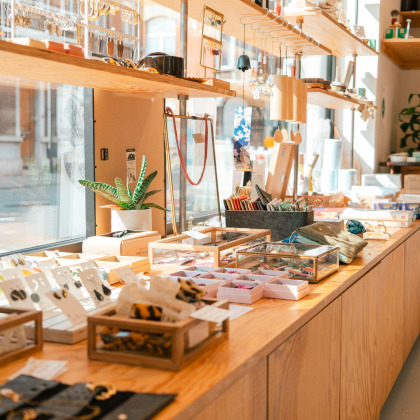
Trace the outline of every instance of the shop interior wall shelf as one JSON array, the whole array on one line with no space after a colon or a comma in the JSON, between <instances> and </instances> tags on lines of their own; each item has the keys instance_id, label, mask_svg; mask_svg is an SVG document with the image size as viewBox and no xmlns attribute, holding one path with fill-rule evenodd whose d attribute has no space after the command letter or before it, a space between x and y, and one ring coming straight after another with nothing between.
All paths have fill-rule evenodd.
<instances>
[{"instance_id":1,"label":"shop interior wall shelf","mask_svg":"<svg viewBox=\"0 0 420 420\"><path fill-rule=\"evenodd\" d=\"M261 38L260 34L255 35L256 31L251 30L251 23L255 21L255 28L260 24L273 23L270 26L273 31L272 36L278 36L280 41L282 35L286 37L288 45L292 46L293 42L299 45L299 49L305 55L332 55L331 50L323 45L316 35L311 33L309 29L302 31L307 35L320 42L319 46L312 45L307 42L304 35L300 35L298 29L276 31L276 25L275 16L271 14L266 15L266 10L259 6L249 0L196 0L188 2L188 13L189 17L202 23L203 4L225 15L226 22L222 31L240 40L241 48L244 37L244 26L241 22L241 17L246 16L243 21L246 25L245 35L246 43L261 48ZM181 0L155 0L153 1L178 12L180 12ZM280 56L278 42L267 41L263 49L267 52L276 56ZM293 48L288 48L288 55L293 55ZM303 46L302 43L308 43ZM288 37L295 35L293 38Z\"/></svg>"},{"instance_id":2,"label":"shop interior wall shelf","mask_svg":"<svg viewBox=\"0 0 420 420\"><path fill-rule=\"evenodd\" d=\"M381 42L382 48L382 52L392 60L396 64L402 69L420 69L420 38L414 38L412 39L383 39Z\"/></svg>"},{"instance_id":3,"label":"shop interior wall shelf","mask_svg":"<svg viewBox=\"0 0 420 420\"><path fill-rule=\"evenodd\" d=\"M404 27L405 25L406 27L406 21L407 19L411 19L411 27L420 27L420 11L409 11L405 12L401 12L402 23Z\"/></svg>"},{"instance_id":4,"label":"shop interior wall shelf","mask_svg":"<svg viewBox=\"0 0 420 420\"><path fill-rule=\"evenodd\" d=\"M366 44L362 42L360 38L353 34L336 20L327 13L321 9L317 8L312 10L286 10L286 19L294 23L298 17L303 17L303 23L302 30L310 35L332 51L333 55L340 57L347 57L355 54L358 56L377 56L378 52L373 49Z\"/></svg>"},{"instance_id":5,"label":"shop interior wall shelf","mask_svg":"<svg viewBox=\"0 0 420 420\"><path fill-rule=\"evenodd\" d=\"M147 94L165 97L176 97L181 94L197 97L236 96L236 92L222 88L202 84L165 75L150 73L112 65L97 61L49 51L32 47L24 46L5 41L0 41L0 75L32 80L44 81L61 84L66 84L122 92Z\"/></svg>"},{"instance_id":6,"label":"shop interior wall shelf","mask_svg":"<svg viewBox=\"0 0 420 420\"><path fill-rule=\"evenodd\" d=\"M346 97L342 94L332 91L319 88L309 88L308 91L308 103L330 109L338 110L345 109L358 109L360 105L367 101L361 101L355 98Z\"/></svg>"}]
</instances>

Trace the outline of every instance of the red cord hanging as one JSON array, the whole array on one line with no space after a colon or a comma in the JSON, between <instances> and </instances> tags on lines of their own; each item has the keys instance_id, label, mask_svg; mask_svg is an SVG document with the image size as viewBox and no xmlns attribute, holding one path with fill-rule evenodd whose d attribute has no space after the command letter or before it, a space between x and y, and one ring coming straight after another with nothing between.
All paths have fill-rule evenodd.
<instances>
[{"instance_id":1,"label":"red cord hanging","mask_svg":"<svg viewBox=\"0 0 420 420\"><path fill-rule=\"evenodd\" d=\"M208 114L204 114L205 126L205 147L204 164L202 172L200 177L198 181L194 183L189 176L187 170L183 157L181 153L179 144L177 131L175 117L171 108L166 106L166 114L172 117L173 121L175 137L176 144L179 157L183 173L187 180L191 185L199 185L203 178L206 167L207 156L208 150Z\"/></svg>"}]
</instances>

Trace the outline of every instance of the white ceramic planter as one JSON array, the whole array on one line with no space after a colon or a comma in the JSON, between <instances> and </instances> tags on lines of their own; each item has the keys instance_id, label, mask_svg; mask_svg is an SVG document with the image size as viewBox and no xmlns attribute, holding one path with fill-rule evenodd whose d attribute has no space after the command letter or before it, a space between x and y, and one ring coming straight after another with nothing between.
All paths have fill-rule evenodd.
<instances>
[{"instance_id":1,"label":"white ceramic planter","mask_svg":"<svg viewBox=\"0 0 420 420\"><path fill-rule=\"evenodd\" d=\"M152 209L140 210L117 210L111 209L111 228L112 232L123 230L141 230L152 231Z\"/></svg>"}]
</instances>

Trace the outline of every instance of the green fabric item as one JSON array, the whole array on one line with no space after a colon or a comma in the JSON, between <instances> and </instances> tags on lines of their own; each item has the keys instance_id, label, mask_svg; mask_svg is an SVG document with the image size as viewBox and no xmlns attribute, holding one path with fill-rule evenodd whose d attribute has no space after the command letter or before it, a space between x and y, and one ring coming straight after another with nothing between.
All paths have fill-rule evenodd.
<instances>
[{"instance_id":1,"label":"green fabric item","mask_svg":"<svg viewBox=\"0 0 420 420\"><path fill-rule=\"evenodd\" d=\"M317 222L317 223L299 228L296 232L301 235L322 245L340 246L340 253L347 258L352 259L367 245L367 241L357 236L339 228L323 222Z\"/></svg>"},{"instance_id":2,"label":"green fabric item","mask_svg":"<svg viewBox=\"0 0 420 420\"><path fill-rule=\"evenodd\" d=\"M298 243L306 244L311 245L320 245L319 243L309 239L304 236L300 235L298 235L295 241ZM344 263L346 264L350 264L353 260L353 258L351 258L347 257L339 252L339 260Z\"/></svg>"}]
</instances>

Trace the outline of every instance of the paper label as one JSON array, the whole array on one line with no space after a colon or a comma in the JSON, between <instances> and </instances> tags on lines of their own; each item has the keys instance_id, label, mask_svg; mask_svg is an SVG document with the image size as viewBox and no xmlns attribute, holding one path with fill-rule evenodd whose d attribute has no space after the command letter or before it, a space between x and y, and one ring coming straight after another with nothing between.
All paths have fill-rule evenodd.
<instances>
[{"instance_id":1,"label":"paper label","mask_svg":"<svg viewBox=\"0 0 420 420\"><path fill-rule=\"evenodd\" d=\"M208 238L208 235L206 234L204 234L198 231L186 231L182 233L185 234L197 240L199 240L203 239Z\"/></svg>"},{"instance_id":2,"label":"paper label","mask_svg":"<svg viewBox=\"0 0 420 420\"><path fill-rule=\"evenodd\" d=\"M231 321L247 313L253 309L252 307L248 307L236 305L231 305L233 304L229 305L229 320Z\"/></svg>"},{"instance_id":3,"label":"paper label","mask_svg":"<svg viewBox=\"0 0 420 420\"><path fill-rule=\"evenodd\" d=\"M23 368L13 374L9 379L13 379L21 375L27 375L35 377L40 379L47 380L52 380L67 370L66 366L68 362L66 361L42 360L35 359L31 357Z\"/></svg>"},{"instance_id":4,"label":"paper label","mask_svg":"<svg viewBox=\"0 0 420 420\"><path fill-rule=\"evenodd\" d=\"M136 181L136 156L135 149L126 149L126 158L127 174L127 178L129 183L135 183Z\"/></svg>"},{"instance_id":5,"label":"paper label","mask_svg":"<svg viewBox=\"0 0 420 420\"><path fill-rule=\"evenodd\" d=\"M206 306L190 314L190 317L206 321L218 323L222 322L229 318L229 310L215 307L211 305L206 305Z\"/></svg>"}]
</instances>

